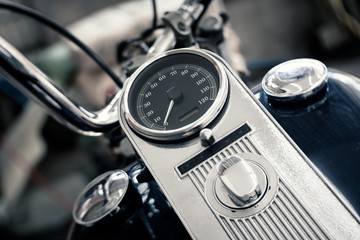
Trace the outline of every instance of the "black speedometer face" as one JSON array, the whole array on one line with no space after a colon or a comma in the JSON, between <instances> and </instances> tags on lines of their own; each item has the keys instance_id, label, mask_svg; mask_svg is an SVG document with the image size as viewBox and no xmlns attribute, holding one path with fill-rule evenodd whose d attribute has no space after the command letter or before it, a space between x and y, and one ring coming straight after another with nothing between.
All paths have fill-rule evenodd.
<instances>
[{"instance_id":1,"label":"black speedometer face","mask_svg":"<svg viewBox=\"0 0 360 240\"><path fill-rule=\"evenodd\" d=\"M142 86L134 97L132 101L136 106L136 111L135 115L138 119L140 123L149 128L159 130L174 129L179 128L192 122L204 114L216 98L218 82L206 69L194 64L174 64L153 74ZM133 105L133 110L135 110Z\"/></svg>"},{"instance_id":2,"label":"black speedometer face","mask_svg":"<svg viewBox=\"0 0 360 240\"><path fill-rule=\"evenodd\" d=\"M220 87L223 87L224 83L218 68L208 59L201 55L189 53L179 53L167 55L154 61L139 73L134 80L129 90L127 97L127 103L129 112L131 116L130 125L136 125L141 134L157 139L175 139L181 136L187 135L187 132L192 132L194 128L198 127L203 124L199 119L203 118L211 108L218 96ZM206 124L215 116L208 116L204 119ZM219 106L217 109L213 114L218 112Z\"/></svg>"}]
</instances>

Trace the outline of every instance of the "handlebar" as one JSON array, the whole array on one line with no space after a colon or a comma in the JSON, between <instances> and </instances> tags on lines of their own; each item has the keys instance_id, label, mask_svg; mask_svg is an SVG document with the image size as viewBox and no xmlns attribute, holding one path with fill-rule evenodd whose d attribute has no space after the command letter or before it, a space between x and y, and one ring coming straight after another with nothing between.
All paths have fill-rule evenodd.
<instances>
[{"instance_id":1,"label":"handlebar","mask_svg":"<svg viewBox=\"0 0 360 240\"><path fill-rule=\"evenodd\" d=\"M4 39L0 37L0 73L9 81L29 97L36 101L43 106L58 120L70 128L84 135L97 136L110 131L118 124L118 120L116 107L116 103L120 93L119 91L111 102L107 106L100 110L95 112L91 112L78 105L71 100L42 72L16 49Z\"/></svg>"},{"instance_id":2,"label":"handlebar","mask_svg":"<svg viewBox=\"0 0 360 240\"><path fill-rule=\"evenodd\" d=\"M186 0L180 7L177 12L178 16L181 18L185 25L190 26L201 17L204 12L211 1L212 0ZM168 25L162 35L157 38L152 47L148 50L148 55L155 55L161 53L174 47L176 43L176 38L173 30Z\"/></svg>"},{"instance_id":3,"label":"handlebar","mask_svg":"<svg viewBox=\"0 0 360 240\"><path fill-rule=\"evenodd\" d=\"M47 109L49 113L59 121L68 127L82 134L92 136L98 136L109 132L118 126L117 103L121 91L118 92L108 105L98 111L94 112L89 111L74 102L69 98L56 86L54 82L24 56L20 52L4 39L0 37L0 72L5 78L29 97L34 100ZM177 12L186 25L191 26L202 15L211 0L186 0L181 6ZM173 47L176 42L175 36L170 27L167 27L162 35L158 38L150 49L148 54L154 55L165 51Z\"/></svg>"}]
</instances>

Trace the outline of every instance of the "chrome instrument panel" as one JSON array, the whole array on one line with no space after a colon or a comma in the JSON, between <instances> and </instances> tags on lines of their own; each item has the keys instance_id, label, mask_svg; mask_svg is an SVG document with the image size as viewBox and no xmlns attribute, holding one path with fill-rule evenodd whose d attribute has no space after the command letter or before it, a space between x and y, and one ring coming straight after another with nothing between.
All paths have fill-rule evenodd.
<instances>
[{"instance_id":1,"label":"chrome instrument panel","mask_svg":"<svg viewBox=\"0 0 360 240\"><path fill-rule=\"evenodd\" d=\"M256 99L245 85L223 60L211 53L202 51L212 57L218 64L222 65L229 80L229 96L223 109L216 121L206 127L211 130L215 142L208 146L203 145L199 136L182 141L166 143L147 140L135 133L126 121L123 109L124 99L122 94L120 98L119 117L121 126L137 152L153 176L191 236L195 239L258 239L262 238L279 239L354 239L360 235L359 223L351 214L335 194L328 187L328 183L320 173ZM259 166L264 171L268 182L265 193L256 204L244 209L238 209L226 206L214 192L216 175L215 170L217 164L232 155L237 155Z\"/></svg>"}]
</instances>

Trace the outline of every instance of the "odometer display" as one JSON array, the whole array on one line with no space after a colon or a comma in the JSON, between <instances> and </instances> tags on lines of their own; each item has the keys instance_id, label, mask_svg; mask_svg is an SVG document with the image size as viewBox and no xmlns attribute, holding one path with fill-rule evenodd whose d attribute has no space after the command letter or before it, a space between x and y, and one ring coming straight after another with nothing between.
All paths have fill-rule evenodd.
<instances>
[{"instance_id":1,"label":"odometer display","mask_svg":"<svg viewBox=\"0 0 360 240\"><path fill-rule=\"evenodd\" d=\"M207 124L216 116L209 116L209 110L215 102L219 102L218 97L219 93L224 87L224 78L219 68L209 59L200 54L186 53L191 50L177 50L175 54L171 54L163 56L152 62L141 70L132 81L130 86L126 95L127 101L128 121L131 126L141 134L154 139L176 139L190 134L198 128ZM224 99L221 104L217 103L211 115L216 115L223 104Z\"/></svg>"}]
</instances>

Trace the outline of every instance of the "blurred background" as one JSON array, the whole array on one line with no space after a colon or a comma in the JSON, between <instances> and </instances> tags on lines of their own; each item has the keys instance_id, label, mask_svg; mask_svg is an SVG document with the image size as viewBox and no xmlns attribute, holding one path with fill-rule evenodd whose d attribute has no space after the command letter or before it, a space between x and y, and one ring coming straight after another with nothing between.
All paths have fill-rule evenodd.
<instances>
[{"instance_id":1,"label":"blurred background","mask_svg":"<svg viewBox=\"0 0 360 240\"><path fill-rule=\"evenodd\" d=\"M71 218L72 205L82 188L93 178L102 172L120 165L119 160L107 148L108 143L106 139L81 136L62 126L0 77L0 233L1 239L65 239ZM249 72L245 80L249 87L255 86L269 69L279 63L290 59L306 57L319 59L329 67L337 69L360 76L360 3L356 0L306 0L302 1L280 0L224 0L230 19L230 23L240 39L239 49L245 60ZM38 23L26 17L0 9L0 36L6 39L35 63L84 106L95 109L103 105L116 89L115 85L89 60L70 44L64 44L59 35ZM140 34L139 30L150 27L152 15L151 1L87 0L19 0L14 2L23 4L39 11L61 25L65 26L97 52L115 71L120 72L116 60L116 47L119 42L128 38L133 38ZM175 10L181 1L161 1L158 11ZM127 4L136 5L135 11L128 12Z\"/></svg>"}]
</instances>

